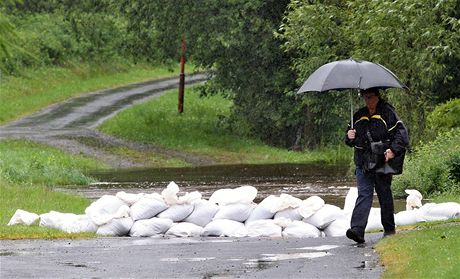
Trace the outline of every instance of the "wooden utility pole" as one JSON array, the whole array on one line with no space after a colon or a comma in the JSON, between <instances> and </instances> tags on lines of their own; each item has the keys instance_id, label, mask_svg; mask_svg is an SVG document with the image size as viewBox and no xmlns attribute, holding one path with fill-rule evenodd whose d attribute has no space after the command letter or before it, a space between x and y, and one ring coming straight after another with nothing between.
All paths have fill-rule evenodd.
<instances>
[{"instance_id":1,"label":"wooden utility pole","mask_svg":"<svg viewBox=\"0 0 460 279\"><path fill-rule=\"evenodd\" d=\"M185 52L185 38L183 34L182 39L182 44L181 42L182 48L181 52L180 71L179 91L178 94L178 112L181 113L183 112L184 92L185 78L184 70L185 62L184 54Z\"/></svg>"}]
</instances>

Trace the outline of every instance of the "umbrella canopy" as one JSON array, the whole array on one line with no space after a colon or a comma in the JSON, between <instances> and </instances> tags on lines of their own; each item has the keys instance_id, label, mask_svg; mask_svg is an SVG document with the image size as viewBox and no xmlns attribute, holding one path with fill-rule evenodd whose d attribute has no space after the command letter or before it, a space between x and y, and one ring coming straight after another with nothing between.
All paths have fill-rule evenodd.
<instances>
[{"instance_id":1,"label":"umbrella canopy","mask_svg":"<svg viewBox=\"0 0 460 279\"><path fill-rule=\"evenodd\" d=\"M331 90L360 89L366 89L376 87L383 89L390 88L407 88L390 70L379 64L366 61L361 61L351 59L341 60L325 64L312 73L302 86L297 93L300 93L310 91L317 91L321 92Z\"/></svg>"}]
</instances>

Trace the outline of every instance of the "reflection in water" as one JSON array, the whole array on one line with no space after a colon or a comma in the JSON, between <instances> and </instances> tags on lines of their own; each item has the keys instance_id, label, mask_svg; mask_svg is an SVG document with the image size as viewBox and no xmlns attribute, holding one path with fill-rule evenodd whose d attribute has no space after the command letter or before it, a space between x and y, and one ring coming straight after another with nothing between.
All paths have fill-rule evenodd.
<instances>
[{"instance_id":1,"label":"reflection in water","mask_svg":"<svg viewBox=\"0 0 460 279\"><path fill-rule=\"evenodd\" d=\"M244 185L250 185L257 188L258 194L255 203L259 202L271 194L276 195L285 193L301 199L305 199L316 194L324 199L326 203L332 204L343 207L345 197L349 188L356 186L354 177L347 176L348 165L290 164L272 164L270 165L221 165L181 168L164 168L109 170L94 172L89 175L97 178L102 183L97 183L84 188L73 189L89 198L96 199L105 194L114 194L119 191L134 193L143 193L161 192L171 180L179 185L181 193L199 191L207 200L215 190L226 188L234 188Z\"/></svg>"}]
</instances>

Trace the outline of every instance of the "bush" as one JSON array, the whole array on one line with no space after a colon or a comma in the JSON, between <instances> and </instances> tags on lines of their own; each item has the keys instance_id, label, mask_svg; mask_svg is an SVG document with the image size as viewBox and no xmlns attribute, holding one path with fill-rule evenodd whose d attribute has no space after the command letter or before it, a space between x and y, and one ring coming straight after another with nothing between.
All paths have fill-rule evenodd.
<instances>
[{"instance_id":1,"label":"bush","mask_svg":"<svg viewBox=\"0 0 460 279\"><path fill-rule=\"evenodd\" d=\"M456 98L445 103L439 105L428 115L427 120L427 130L428 134L435 137L439 132L445 132L451 129L460 127L460 98Z\"/></svg>"},{"instance_id":2,"label":"bush","mask_svg":"<svg viewBox=\"0 0 460 279\"><path fill-rule=\"evenodd\" d=\"M396 177L393 185L395 195L401 197L405 196L404 189L417 189L425 196L432 196L443 193L447 193L460 194L460 128L455 128L445 132L441 132L435 140L419 145L414 153L408 156L403 175Z\"/></svg>"}]
</instances>

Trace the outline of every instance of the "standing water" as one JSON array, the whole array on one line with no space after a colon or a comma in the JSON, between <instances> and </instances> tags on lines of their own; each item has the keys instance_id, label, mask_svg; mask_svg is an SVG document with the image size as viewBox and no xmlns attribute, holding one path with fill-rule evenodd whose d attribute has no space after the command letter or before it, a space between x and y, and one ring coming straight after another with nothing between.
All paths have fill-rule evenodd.
<instances>
[{"instance_id":1,"label":"standing water","mask_svg":"<svg viewBox=\"0 0 460 279\"><path fill-rule=\"evenodd\" d=\"M270 164L268 165L220 165L179 168L157 168L110 170L97 171L89 174L102 182L94 183L88 187L72 189L91 199L96 199L105 194L115 194L120 191L131 193L150 193L155 192L160 193L173 180L180 188L180 195L186 192L199 191L206 200L218 189L233 188L245 185L253 186L259 191L255 200L256 204L270 195L289 194L302 200L314 195L320 196L327 203L343 208L345 197L350 187L355 187L355 177L347 175L348 164L337 165L315 164ZM396 202L396 208L404 206L401 202ZM376 202L374 206L380 206Z\"/></svg>"}]
</instances>

